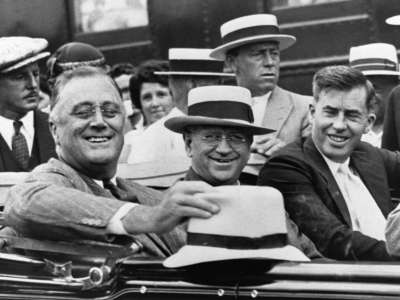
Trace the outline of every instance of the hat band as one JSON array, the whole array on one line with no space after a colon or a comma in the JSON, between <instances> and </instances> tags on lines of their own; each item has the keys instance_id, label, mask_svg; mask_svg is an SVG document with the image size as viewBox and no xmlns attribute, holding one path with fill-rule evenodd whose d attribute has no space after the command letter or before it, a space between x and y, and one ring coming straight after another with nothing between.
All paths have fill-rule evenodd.
<instances>
[{"instance_id":1,"label":"hat band","mask_svg":"<svg viewBox=\"0 0 400 300\"><path fill-rule=\"evenodd\" d=\"M226 101L223 100L219 101L209 101L193 104L188 107L188 116L200 116L212 118L225 119L236 119L245 121L253 124L254 120L253 113L251 107L247 104L241 102L233 101ZM224 108L229 107L229 110Z\"/></svg>"},{"instance_id":2,"label":"hat band","mask_svg":"<svg viewBox=\"0 0 400 300\"><path fill-rule=\"evenodd\" d=\"M377 58L369 58L367 59L360 59L350 62L350 66L357 69L361 71L372 70L381 70L398 71L398 64L392 61L387 59Z\"/></svg>"},{"instance_id":3,"label":"hat band","mask_svg":"<svg viewBox=\"0 0 400 300\"><path fill-rule=\"evenodd\" d=\"M256 26L243 28L229 33L222 37L222 43L224 44L229 43L233 41L245 38L252 36L263 35L275 35L280 34L279 28L277 26L271 25L264 25L262 26Z\"/></svg>"},{"instance_id":4,"label":"hat band","mask_svg":"<svg viewBox=\"0 0 400 300\"><path fill-rule=\"evenodd\" d=\"M282 233L263 236L257 238L253 238L241 236L229 236L212 234L208 234L188 232L187 243L189 245L203 246L224 248L241 250L260 249L265 249L282 247L287 245L287 235Z\"/></svg>"},{"instance_id":5,"label":"hat band","mask_svg":"<svg viewBox=\"0 0 400 300\"><path fill-rule=\"evenodd\" d=\"M222 61L214 60L216 61L204 60L170 60L170 69L171 71L194 72L222 72L224 62Z\"/></svg>"}]
</instances>

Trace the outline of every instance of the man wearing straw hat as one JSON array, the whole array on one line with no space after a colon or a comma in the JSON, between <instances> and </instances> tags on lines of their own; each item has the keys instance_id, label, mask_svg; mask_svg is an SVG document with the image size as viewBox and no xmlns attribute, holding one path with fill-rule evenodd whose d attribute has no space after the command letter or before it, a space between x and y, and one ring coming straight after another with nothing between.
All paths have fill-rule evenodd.
<instances>
[{"instance_id":1,"label":"man wearing straw hat","mask_svg":"<svg viewBox=\"0 0 400 300\"><path fill-rule=\"evenodd\" d=\"M39 98L39 72L38 61L48 56L50 52L43 52L49 43L44 39L18 36L0 38L0 126L1 130L0 143L0 171L17 172L30 170L37 165L45 162L50 158L56 156L54 142L49 130L48 121L48 115L38 110Z\"/></svg>"},{"instance_id":2,"label":"man wearing straw hat","mask_svg":"<svg viewBox=\"0 0 400 300\"><path fill-rule=\"evenodd\" d=\"M371 144L377 147L381 147L382 143L385 114L386 110L388 115L387 130L388 132L385 136L385 143L392 143L393 141L391 134L393 134L393 129L389 128L395 124L394 118L393 99L390 109L388 105L389 92L399 83L399 66L396 49L393 45L385 43L371 43L350 48L349 59L350 66L361 71L374 86L376 93L374 107L374 111L376 118L372 127L367 133L362 136L362 140Z\"/></svg>"},{"instance_id":3,"label":"man wearing straw hat","mask_svg":"<svg viewBox=\"0 0 400 300\"><path fill-rule=\"evenodd\" d=\"M256 138L252 146L252 153L248 166L245 171L257 175L266 158L286 144L309 134L309 129L307 116L308 112L308 107L311 102L312 98L290 92L281 88L277 84L279 79L280 51L288 48L294 44L296 40L294 36L280 33L276 17L270 14L255 14L234 19L222 24L221 29L222 44L211 52L212 57L225 60L228 66L235 72L237 84L250 90L253 98L252 108L256 125L274 129L274 133Z\"/></svg>"},{"instance_id":4,"label":"man wearing straw hat","mask_svg":"<svg viewBox=\"0 0 400 300\"><path fill-rule=\"evenodd\" d=\"M232 77L235 75L223 72L224 61L214 59L209 56L211 49L186 48L169 48L169 56L170 70L154 72L157 75L163 75L168 76L169 85L173 98L174 107L169 114L148 127L144 133L140 137L133 145L128 141L125 142L131 146L130 155L127 162L131 163L161 161L165 162L168 158L175 157L185 159L185 153L183 141L180 135L170 131L164 127L164 122L172 117L185 115L187 111L187 95L190 89L200 86L218 84L223 78Z\"/></svg>"},{"instance_id":5,"label":"man wearing straw hat","mask_svg":"<svg viewBox=\"0 0 400 300\"><path fill-rule=\"evenodd\" d=\"M183 135L186 152L191 161L191 166L186 175L184 180L190 181L197 180L204 181L213 186L232 185L239 185L239 177L250 156L250 150L254 135L266 134L274 131L267 128L253 125L253 116L251 108L251 96L249 90L241 87L220 85L218 86L209 86L192 89L189 93L188 106L188 115L173 117L165 122L165 126L172 131ZM321 256L311 241L299 231L297 227L291 220L287 219L286 222L289 244L294 245L305 253L308 257L317 258ZM268 195L276 193L269 190L264 196L268 200ZM261 211L260 218L264 215Z\"/></svg>"}]
</instances>

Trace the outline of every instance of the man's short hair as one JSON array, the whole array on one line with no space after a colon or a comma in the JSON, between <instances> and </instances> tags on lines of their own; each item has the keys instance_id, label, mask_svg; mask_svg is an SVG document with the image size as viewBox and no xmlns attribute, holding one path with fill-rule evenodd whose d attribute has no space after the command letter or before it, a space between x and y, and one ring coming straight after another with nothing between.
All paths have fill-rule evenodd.
<instances>
[{"instance_id":1,"label":"man's short hair","mask_svg":"<svg viewBox=\"0 0 400 300\"><path fill-rule=\"evenodd\" d=\"M364 76L362 72L356 69L347 66L341 65L336 66L331 66L325 67L321 69L314 75L312 84L313 90L313 94L315 101L319 101L319 96L322 91L338 90L339 91L349 91L355 88L360 87L365 87L367 93L366 102L366 106L368 110L372 110L375 96L375 91L371 82Z\"/></svg>"},{"instance_id":2,"label":"man's short hair","mask_svg":"<svg viewBox=\"0 0 400 300\"><path fill-rule=\"evenodd\" d=\"M50 101L50 109L52 110L58 102L59 100L60 93L63 87L69 82L73 79L78 78L96 77L99 76L104 78L110 82L115 88L117 93L119 93L118 87L112 78L108 75L107 75L106 71L100 68L87 66L79 67L78 68L63 72L57 77L52 94Z\"/></svg>"},{"instance_id":3,"label":"man's short hair","mask_svg":"<svg viewBox=\"0 0 400 300\"><path fill-rule=\"evenodd\" d=\"M137 73L130 78L129 87L130 92L131 100L133 104L136 108L140 109L142 108L140 100L140 94L141 88L143 83L148 82L158 83L163 86L168 87L168 77L164 75L157 75L153 72L162 71L169 71L169 65L168 61L160 60L149 60L144 62L138 66Z\"/></svg>"}]
</instances>

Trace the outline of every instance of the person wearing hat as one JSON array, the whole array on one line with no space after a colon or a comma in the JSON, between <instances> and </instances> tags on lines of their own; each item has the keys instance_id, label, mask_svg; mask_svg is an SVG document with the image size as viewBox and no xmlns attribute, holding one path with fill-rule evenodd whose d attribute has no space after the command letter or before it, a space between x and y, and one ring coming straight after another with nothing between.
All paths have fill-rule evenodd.
<instances>
[{"instance_id":1,"label":"person wearing hat","mask_svg":"<svg viewBox=\"0 0 400 300\"><path fill-rule=\"evenodd\" d=\"M309 135L308 108L312 98L293 93L283 89L278 86L280 62L280 51L288 48L294 44L296 40L294 36L280 33L276 17L271 14L254 14L233 19L221 25L220 29L221 33L222 44L213 50L210 56L219 59L225 59L226 63L235 72L237 84L250 90L253 98L252 107L256 125L274 129L274 133L261 136L256 138L252 146L252 152L246 172L257 175L260 169L265 162L266 158L286 144Z\"/></svg>"},{"instance_id":2,"label":"person wearing hat","mask_svg":"<svg viewBox=\"0 0 400 300\"><path fill-rule=\"evenodd\" d=\"M0 134L0 172L13 172L28 171L52 157L56 156L54 141L50 133L48 123L48 115L38 109L40 97L39 80L39 70L38 61L48 56L50 52L43 52L49 43L44 39L18 36L0 38Z\"/></svg>"},{"instance_id":3,"label":"person wearing hat","mask_svg":"<svg viewBox=\"0 0 400 300\"><path fill-rule=\"evenodd\" d=\"M50 56L46 63L47 67L47 73L49 86L52 87L57 77L58 76L65 71L70 70L82 66L89 66L98 67L107 71L108 71L109 67L106 63L105 57L101 51L95 47L89 44L80 42L70 42L62 45Z\"/></svg>"},{"instance_id":4,"label":"person wearing hat","mask_svg":"<svg viewBox=\"0 0 400 300\"><path fill-rule=\"evenodd\" d=\"M386 218L394 207L389 190L400 187L400 154L376 147L361 141L361 136L372 127L375 117L373 112L374 88L360 70L346 66L330 66L321 69L313 77L314 102L310 108L311 136L301 141L292 143L284 147L266 163L260 173L258 184L275 187L283 194L286 208L290 216L299 227L315 244L322 254L329 258L341 260L389 260L393 258L388 254L385 234Z\"/></svg>"},{"instance_id":5,"label":"person wearing hat","mask_svg":"<svg viewBox=\"0 0 400 300\"><path fill-rule=\"evenodd\" d=\"M53 92L50 117L50 128L56 142L58 158L54 158L34 169L22 183L13 186L7 195L4 211L4 219L6 224L14 228L20 236L42 240L70 241L93 240L128 246L135 240L141 242L145 254L160 257L166 257L176 251L184 244L179 231L173 228L187 217L207 218L219 211L218 204L204 199L198 199L195 194L211 190L211 186L203 182L191 183L179 182L164 193L116 177L118 159L123 143L123 129L125 118L124 106L116 84L106 73L98 68L84 66L67 71L58 76Z\"/></svg>"},{"instance_id":6,"label":"person wearing hat","mask_svg":"<svg viewBox=\"0 0 400 300\"><path fill-rule=\"evenodd\" d=\"M164 127L164 122L169 119L176 116L181 116L187 113L187 96L190 89L200 86L219 84L220 81L225 78L233 77L233 74L223 73L224 62L210 57L211 49L185 48L169 48L169 58L170 70L162 71L156 71L154 75L161 76L168 76L168 83L172 94L173 108L167 115L149 126L139 139L131 140L127 138L126 143L131 146L130 153L127 160L128 163L135 163L165 161L172 157L185 159L186 155L183 141L180 135L170 131Z\"/></svg>"},{"instance_id":7,"label":"person wearing hat","mask_svg":"<svg viewBox=\"0 0 400 300\"><path fill-rule=\"evenodd\" d=\"M377 147L381 147L382 141L384 119L385 117L385 111L388 111L388 114L393 115L392 109L386 110L388 100L388 96L390 92L399 82L399 66L396 49L393 45L385 43L371 43L350 48L349 59L350 66L361 71L374 86L376 94L374 106L374 111L376 118L371 130L362 136L362 140L371 144Z\"/></svg>"},{"instance_id":8,"label":"person wearing hat","mask_svg":"<svg viewBox=\"0 0 400 300\"><path fill-rule=\"evenodd\" d=\"M207 86L195 88L189 91L188 98L188 115L174 117L165 121L165 126L172 131L183 135L186 152L191 161L191 165L184 179L186 181L201 180L213 186L232 185L239 185L239 177L249 158L253 136L274 132L267 128L253 125L253 116L251 108L251 98L250 91L245 88L234 86L218 85L220 86ZM316 258L321 256L311 241L299 231L297 227L291 220L287 219L287 223L289 243L303 251L308 257Z\"/></svg>"}]
</instances>

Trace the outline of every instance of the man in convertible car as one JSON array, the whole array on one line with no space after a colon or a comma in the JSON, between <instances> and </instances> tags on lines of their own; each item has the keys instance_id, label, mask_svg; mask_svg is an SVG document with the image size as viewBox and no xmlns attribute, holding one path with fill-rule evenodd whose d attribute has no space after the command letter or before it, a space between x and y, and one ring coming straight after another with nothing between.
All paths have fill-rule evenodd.
<instances>
[{"instance_id":1,"label":"man in convertible car","mask_svg":"<svg viewBox=\"0 0 400 300\"><path fill-rule=\"evenodd\" d=\"M196 198L196 194L213 188L204 182L179 182L163 193L115 177L118 159L123 144L124 108L118 89L112 79L100 70L92 67L81 67L64 73L57 78L51 102L50 125L51 132L55 140L58 159L52 159L34 169L24 182L11 188L5 205L5 222L24 237L39 239L72 241L85 239L130 244L133 237L143 245L145 253L152 256L165 257L176 251L183 243L181 232L174 228L185 217L207 218L218 212L218 206L209 200Z\"/></svg>"},{"instance_id":2,"label":"man in convertible car","mask_svg":"<svg viewBox=\"0 0 400 300\"><path fill-rule=\"evenodd\" d=\"M165 126L175 132L183 134L186 152L191 160L191 166L184 179L186 181L200 180L215 186L239 184L239 177L249 158L254 135L265 134L274 131L267 128L253 125L253 116L251 108L251 98L250 91L243 87L218 85L195 88L190 91L188 97L188 116L177 116L166 121ZM322 257L312 242L298 230L297 226L288 218L286 218L288 243L303 251L310 258L318 258Z\"/></svg>"}]
</instances>

